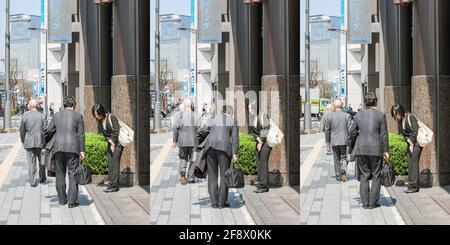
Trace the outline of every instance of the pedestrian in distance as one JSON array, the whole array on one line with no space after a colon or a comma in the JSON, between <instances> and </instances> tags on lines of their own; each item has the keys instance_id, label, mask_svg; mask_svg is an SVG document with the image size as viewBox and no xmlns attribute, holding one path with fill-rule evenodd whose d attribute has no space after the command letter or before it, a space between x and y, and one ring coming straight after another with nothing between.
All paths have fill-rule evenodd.
<instances>
[{"instance_id":1,"label":"pedestrian in distance","mask_svg":"<svg viewBox=\"0 0 450 245\"><path fill-rule=\"evenodd\" d=\"M324 114L320 123L320 131L325 133L327 131L325 129L326 123L329 117L334 111L333 105L332 104L328 104L327 107L325 114ZM332 155L331 146L331 139L325 134L325 138L327 146L327 155Z\"/></svg>"},{"instance_id":2,"label":"pedestrian in distance","mask_svg":"<svg viewBox=\"0 0 450 245\"><path fill-rule=\"evenodd\" d=\"M42 113L38 111L38 104L36 100L31 100L28 104L29 111L23 115L21 124L20 129L20 136L24 147L27 152L28 164L28 181L32 187L37 187L38 183L44 184L46 180L45 166L41 161L41 151L45 143L44 132L46 125L45 117Z\"/></svg>"},{"instance_id":3,"label":"pedestrian in distance","mask_svg":"<svg viewBox=\"0 0 450 245\"><path fill-rule=\"evenodd\" d=\"M402 105L396 103L391 110L391 114L394 119L397 123L408 145L407 156L408 154L408 178L409 180L406 184L407 188L406 193L414 193L419 192L420 186L419 175L420 177L420 166L419 166L421 154L422 154L423 148L418 144L417 139L419 131L419 121L415 115L411 113L407 113Z\"/></svg>"},{"instance_id":4,"label":"pedestrian in distance","mask_svg":"<svg viewBox=\"0 0 450 245\"><path fill-rule=\"evenodd\" d=\"M232 162L236 162L238 159L239 143L239 132L236 121L233 116L234 107L228 106L224 106L221 113L210 119L208 123L198 131L208 135L207 141L204 148L208 149L206 158L208 178L208 187L211 203L211 207L214 209L220 208L221 209L230 207L228 200L228 189L224 181L225 177L225 173L230 167Z\"/></svg>"},{"instance_id":5,"label":"pedestrian in distance","mask_svg":"<svg viewBox=\"0 0 450 245\"><path fill-rule=\"evenodd\" d=\"M194 168L194 164L196 159L194 153L197 148L198 144L197 137L197 133L199 126L199 120L198 118L192 109L192 102L190 99L186 99L183 103L184 110L180 111L176 120L176 124L174 128L173 139L173 148L178 147L179 151L180 166L179 171L180 176L179 179L181 184L183 185L187 183L195 183Z\"/></svg>"},{"instance_id":6,"label":"pedestrian in distance","mask_svg":"<svg viewBox=\"0 0 450 245\"><path fill-rule=\"evenodd\" d=\"M347 170L348 166L347 157L347 149L350 135L349 131L352 124L352 120L350 115L342 111L343 107L343 102L340 100L335 100L334 104L335 112L331 113L327 118L325 125L325 131L326 139L329 139L333 154L335 172L337 181L341 181L346 182L348 178L347 177Z\"/></svg>"},{"instance_id":7,"label":"pedestrian in distance","mask_svg":"<svg viewBox=\"0 0 450 245\"><path fill-rule=\"evenodd\" d=\"M257 188L254 193L264 193L269 191L269 160L272 149L267 142L267 137L270 131L271 121L269 115L265 112L257 113L257 107L255 102L251 102L248 107L250 119L250 129L256 142L256 149L255 149L257 168L258 176L255 185Z\"/></svg>"},{"instance_id":8,"label":"pedestrian in distance","mask_svg":"<svg viewBox=\"0 0 450 245\"><path fill-rule=\"evenodd\" d=\"M59 204L63 206L68 204L70 209L79 206L78 199L78 185L75 174L80 162L85 159L84 146L85 148L85 133L83 116L79 113L75 112L76 106L75 98L70 96L65 98L63 104L65 109L54 116L49 125L44 132L44 136L47 138L51 138L55 134L55 142L54 146L55 156L56 188L58 194ZM69 183L68 194L66 191L66 176L67 172L69 177Z\"/></svg>"},{"instance_id":9,"label":"pedestrian in distance","mask_svg":"<svg viewBox=\"0 0 450 245\"><path fill-rule=\"evenodd\" d=\"M360 192L362 204L364 209L372 209L380 207L379 203L381 186L381 176L383 157L386 162L389 158L389 142L386 118L385 114L377 110L376 108L378 101L375 93L371 92L366 95L364 101L367 108L356 114L355 118L350 131L352 139L356 141L355 148L355 155L357 159L357 165L360 176ZM372 179L371 187L369 180Z\"/></svg>"},{"instance_id":10,"label":"pedestrian in distance","mask_svg":"<svg viewBox=\"0 0 450 245\"><path fill-rule=\"evenodd\" d=\"M92 113L93 117L97 120L98 126L100 130L103 134L108 143L108 147L106 152L108 159L108 178L107 187L103 192L110 193L119 191L120 187L120 162L124 147L120 144L119 140L120 130L120 126L119 121L117 117L111 113L107 113L103 105L99 104L95 104L92 109Z\"/></svg>"}]
</instances>

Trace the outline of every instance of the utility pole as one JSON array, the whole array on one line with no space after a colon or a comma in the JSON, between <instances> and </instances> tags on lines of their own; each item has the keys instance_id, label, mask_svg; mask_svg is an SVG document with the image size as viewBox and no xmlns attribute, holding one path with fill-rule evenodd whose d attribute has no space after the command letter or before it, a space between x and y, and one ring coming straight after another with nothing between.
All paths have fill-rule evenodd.
<instances>
[{"instance_id":1,"label":"utility pole","mask_svg":"<svg viewBox=\"0 0 450 245\"><path fill-rule=\"evenodd\" d=\"M310 80L311 76L310 71L310 17L310 0L306 0L306 31L305 46L306 44L305 51L305 72L306 78L305 93L304 124L304 129L305 133L309 133L312 129L311 108L310 84Z\"/></svg>"},{"instance_id":2,"label":"utility pole","mask_svg":"<svg viewBox=\"0 0 450 245\"><path fill-rule=\"evenodd\" d=\"M159 132L161 128L161 120L160 89L160 74L160 20L160 0L156 0L156 32L155 45L156 43L155 52L155 87L156 99L154 109L154 130L155 132Z\"/></svg>"},{"instance_id":3,"label":"utility pole","mask_svg":"<svg viewBox=\"0 0 450 245\"><path fill-rule=\"evenodd\" d=\"M5 44L5 86L6 102L4 110L4 131L7 132L12 132L11 125L11 105L10 82L10 0L6 0L6 11Z\"/></svg>"}]
</instances>

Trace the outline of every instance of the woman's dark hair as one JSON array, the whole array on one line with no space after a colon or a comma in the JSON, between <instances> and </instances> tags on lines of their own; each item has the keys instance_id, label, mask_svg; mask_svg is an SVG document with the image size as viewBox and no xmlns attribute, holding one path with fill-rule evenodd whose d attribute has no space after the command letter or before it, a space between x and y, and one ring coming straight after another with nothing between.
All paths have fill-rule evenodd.
<instances>
[{"instance_id":1,"label":"woman's dark hair","mask_svg":"<svg viewBox=\"0 0 450 245\"><path fill-rule=\"evenodd\" d=\"M93 106L92 111L92 115L95 119L95 113L103 118L106 118L106 111L104 107L100 104L97 104Z\"/></svg>"},{"instance_id":2,"label":"woman's dark hair","mask_svg":"<svg viewBox=\"0 0 450 245\"><path fill-rule=\"evenodd\" d=\"M373 92L371 92L367 94L364 99L364 103L366 104L366 107L373 107L377 105L378 100L375 93Z\"/></svg>"},{"instance_id":3,"label":"woman's dark hair","mask_svg":"<svg viewBox=\"0 0 450 245\"><path fill-rule=\"evenodd\" d=\"M399 104L395 104L392 108L391 110L391 114L395 119L396 115L401 115L402 118L405 117L405 111L403 106Z\"/></svg>"},{"instance_id":4,"label":"woman's dark hair","mask_svg":"<svg viewBox=\"0 0 450 245\"><path fill-rule=\"evenodd\" d=\"M76 101L74 97L70 96L66 97L65 96L63 103L64 108L72 108L76 105Z\"/></svg>"}]
</instances>

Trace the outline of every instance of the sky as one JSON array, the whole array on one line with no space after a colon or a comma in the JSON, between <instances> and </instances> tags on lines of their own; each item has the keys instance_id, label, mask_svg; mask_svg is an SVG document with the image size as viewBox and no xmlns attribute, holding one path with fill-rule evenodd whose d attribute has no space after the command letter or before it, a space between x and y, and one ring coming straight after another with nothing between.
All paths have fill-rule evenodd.
<instances>
[{"instance_id":1,"label":"sky","mask_svg":"<svg viewBox=\"0 0 450 245\"><path fill-rule=\"evenodd\" d=\"M320 14L340 16L340 0L311 0L311 14ZM171 13L183 15L190 15L190 0L161 0L161 14L167 14ZM20 13L40 15L40 0L11 0L11 14L18 14ZM5 4L6 0L0 0L0 59L4 57L4 35L2 34L5 30ZM306 0L301 0L302 8L301 12L302 16L302 46L304 46L304 9ZM155 11L154 9L156 0L151 0L152 11L151 15L152 25L151 29L154 30L155 18ZM152 35L152 43L154 43L154 35ZM302 47L302 60L304 56ZM153 45L152 46L152 57L153 55Z\"/></svg>"}]
</instances>

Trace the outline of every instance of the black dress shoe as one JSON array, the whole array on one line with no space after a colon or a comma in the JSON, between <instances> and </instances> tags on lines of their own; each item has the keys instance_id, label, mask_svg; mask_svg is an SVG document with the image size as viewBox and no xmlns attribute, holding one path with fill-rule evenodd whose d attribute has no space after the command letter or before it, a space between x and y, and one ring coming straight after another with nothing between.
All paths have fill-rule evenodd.
<instances>
[{"instance_id":1,"label":"black dress shoe","mask_svg":"<svg viewBox=\"0 0 450 245\"><path fill-rule=\"evenodd\" d=\"M74 204L69 204L69 206L68 206L70 209L78 207L80 204L78 203L72 203Z\"/></svg>"},{"instance_id":2,"label":"black dress shoe","mask_svg":"<svg viewBox=\"0 0 450 245\"><path fill-rule=\"evenodd\" d=\"M231 207L229 206L231 205L227 202L226 201L225 205L221 205L220 204L219 209L223 209Z\"/></svg>"},{"instance_id":3,"label":"black dress shoe","mask_svg":"<svg viewBox=\"0 0 450 245\"><path fill-rule=\"evenodd\" d=\"M419 189L415 188L408 188L405 192L404 190L405 193L410 194L419 192Z\"/></svg>"},{"instance_id":4,"label":"black dress shoe","mask_svg":"<svg viewBox=\"0 0 450 245\"><path fill-rule=\"evenodd\" d=\"M219 205L217 204L215 204L211 206L213 209L218 209L219 207Z\"/></svg>"},{"instance_id":5,"label":"black dress shoe","mask_svg":"<svg viewBox=\"0 0 450 245\"><path fill-rule=\"evenodd\" d=\"M374 205L369 205L369 209L375 209L381 207L381 205L380 204L376 204Z\"/></svg>"},{"instance_id":6,"label":"black dress shoe","mask_svg":"<svg viewBox=\"0 0 450 245\"><path fill-rule=\"evenodd\" d=\"M269 189L267 188L259 188L253 192L258 193L264 193L269 192Z\"/></svg>"},{"instance_id":7,"label":"black dress shoe","mask_svg":"<svg viewBox=\"0 0 450 245\"><path fill-rule=\"evenodd\" d=\"M40 184L44 184L46 181L46 179L45 178L41 178L40 180Z\"/></svg>"},{"instance_id":8,"label":"black dress shoe","mask_svg":"<svg viewBox=\"0 0 450 245\"><path fill-rule=\"evenodd\" d=\"M262 185L263 184L259 181L256 181L254 184L255 187L260 188Z\"/></svg>"},{"instance_id":9,"label":"black dress shoe","mask_svg":"<svg viewBox=\"0 0 450 245\"><path fill-rule=\"evenodd\" d=\"M67 205L67 201L65 202L59 202L57 203L61 206L63 206Z\"/></svg>"}]
</instances>

